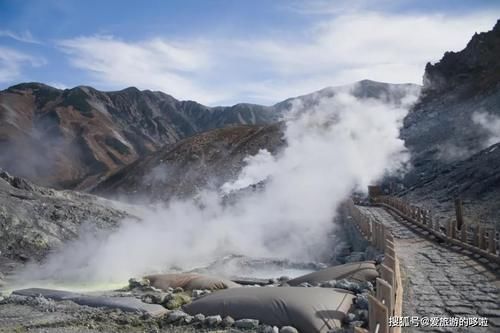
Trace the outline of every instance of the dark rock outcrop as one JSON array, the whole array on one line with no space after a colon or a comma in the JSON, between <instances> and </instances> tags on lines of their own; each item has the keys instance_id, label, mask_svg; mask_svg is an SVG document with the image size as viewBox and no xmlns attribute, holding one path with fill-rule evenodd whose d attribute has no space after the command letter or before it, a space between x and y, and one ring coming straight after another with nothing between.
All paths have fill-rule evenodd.
<instances>
[{"instance_id":1,"label":"dark rock outcrop","mask_svg":"<svg viewBox=\"0 0 500 333\"><path fill-rule=\"evenodd\" d=\"M489 146L497 142L494 123L500 123L500 20L491 31L474 35L465 49L456 53L448 52L437 64L427 64L421 98L405 119L401 134L411 153L413 167L404 179L405 190L401 193L416 201L436 208L436 215L449 216L453 214L453 198L460 197L467 199L466 212L470 219L485 221L491 220L500 207L494 198L498 190L497 174L500 170L497 145ZM478 116L488 121L478 122Z\"/></svg>"}]
</instances>

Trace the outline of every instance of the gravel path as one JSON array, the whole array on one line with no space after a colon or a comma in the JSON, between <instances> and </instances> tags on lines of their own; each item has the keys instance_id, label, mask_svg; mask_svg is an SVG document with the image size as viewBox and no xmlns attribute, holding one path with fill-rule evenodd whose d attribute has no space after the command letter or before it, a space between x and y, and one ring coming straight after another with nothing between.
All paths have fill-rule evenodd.
<instances>
[{"instance_id":1,"label":"gravel path","mask_svg":"<svg viewBox=\"0 0 500 333\"><path fill-rule=\"evenodd\" d=\"M471 254L456 248L451 249L441 245L430 237L423 229L416 228L401 218L392 215L384 209L379 207L358 207L366 214L390 227L394 235L396 251L401 262L404 288L403 316L436 317L488 317L488 327L431 327L412 327L404 328L402 332L496 332L500 332L500 278L498 272L470 256Z\"/></svg>"}]
</instances>

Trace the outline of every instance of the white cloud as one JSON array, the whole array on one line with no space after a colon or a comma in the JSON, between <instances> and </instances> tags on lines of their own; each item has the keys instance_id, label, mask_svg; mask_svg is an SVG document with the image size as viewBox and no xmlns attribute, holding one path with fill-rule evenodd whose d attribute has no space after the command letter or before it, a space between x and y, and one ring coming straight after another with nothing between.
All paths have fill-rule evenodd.
<instances>
[{"instance_id":1,"label":"white cloud","mask_svg":"<svg viewBox=\"0 0 500 333\"><path fill-rule=\"evenodd\" d=\"M445 51L456 51L463 48L474 33L491 29L498 15L491 13L474 13L458 16L411 14L389 14L366 12L323 17L304 32L292 31L282 32L282 37L242 38L237 39L221 36L175 41L160 38L141 41L126 41L104 36L82 37L63 41L59 44L70 56L73 65L92 72L102 84L119 88L129 85L161 90L183 99L191 99L210 104L244 101L271 103L331 85L340 85L363 79L369 79L396 83L405 82L421 83L425 62L438 60Z\"/></svg>"},{"instance_id":2,"label":"white cloud","mask_svg":"<svg viewBox=\"0 0 500 333\"><path fill-rule=\"evenodd\" d=\"M19 33L14 32L10 30L0 30L0 36L7 37L11 38L15 40L27 43L40 44L41 44L40 41L36 40L32 35L30 31L27 30L23 32Z\"/></svg>"},{"instance_id":3,"label":"white cloud","mask_svg":"<svg viewBox=\"0 0 500 333\"><path fill-rule=\"evenodd\" d=\"M94 74L101 83L119 87L128 86L136 86L146 89L158 89L184 99L195 98L210 102L216 100L220 97L210 89L210 93L196 84L196 77L209 68L210 64L201 42L191 41L187 44L155 39L133 43L119 40L111 36L93 36L61 41L59 45L70 55L72 65L87 70Z\"/></svg>"},{"instance_id":4,"label":"white cloud","mask_svg":"<svg viewBox=\"0 0 500 333\"><path fill-rule=\"evenodd\" d=\"M0 46L0 82L11 82L15 80L19 80L22 74L22 66L29 65L33 67L37 67L45 64L45 59L37 58L11 48Z\"/></svg>"}]
</instances>

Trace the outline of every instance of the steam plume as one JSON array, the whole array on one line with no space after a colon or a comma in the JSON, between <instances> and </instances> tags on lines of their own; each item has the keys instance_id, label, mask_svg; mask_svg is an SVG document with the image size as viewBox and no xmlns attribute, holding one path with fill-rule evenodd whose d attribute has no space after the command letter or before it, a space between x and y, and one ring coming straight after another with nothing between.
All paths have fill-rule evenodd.
<instances>
[{"instance_id":1,"label":"steam plume","mask_svg":"<svg viewBox=\"0 0 500 333\"><path fill-rule=\"evenodd\" d=\"M333 220L337 207L354 189L363 190L386 173L400 170L408 160L408 154L399 135L399 128L410 104L417 98L411 93L402 103L389 100L357 99L348 92L341 92L332 97L323 99L313 106L305 106L297 102L286 121L285 137L288 144L277 157L263 149L256 156L248 157L246 163L238 178L223 185L221 190L227 194L256 182L265 181L264 189L256 191L247 191L230 205L223 204L219 193L215 191L202 191L194 199L173 201L167 207L158 207L143 215L141 222L125 221L118 230L97 237L84 233L80 239L69 243L52 256L41 266L30 266L23 274L33 279L47 278L68 281L92 281L107 282L126 281L129 277L157 271L164 271L175 266L186 269L208 262L227 254L241 254L258 257L262 256L288 258L294 260L318 260L325 248L332 248L331 239L326 236L334 227Z\"/></svg>"}]
</instances>

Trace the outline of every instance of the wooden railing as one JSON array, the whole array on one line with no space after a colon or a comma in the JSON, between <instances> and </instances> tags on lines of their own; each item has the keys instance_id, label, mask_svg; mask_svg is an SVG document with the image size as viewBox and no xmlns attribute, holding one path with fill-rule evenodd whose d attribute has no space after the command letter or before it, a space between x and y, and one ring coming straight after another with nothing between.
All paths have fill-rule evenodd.
<instances>
[{"instance_id":1,"label":"wooden railing","mask_svg":"<svg viewBox=\"0 0 500 333\"><path fill-rule=\"evenodd\" d=\"M376 196L371 198L373 204L382 206L394 212L413 224L427 231L439 239L449 244L456 245L486 258L495 263L500 264L500 259L498 246L499 242L499 235L494 226L475 223L465 222L462 215L462 209L460 200L456 200L456 219L449 220L446 225L442 226L438 221L433 219L430 211L411 204L399 198L388 196Z\"/></svg>"},{"instance_id":2,"label":"wooden railing","mask_svg":"<svg viewBox=\"0 0 500 333\"><path fill-rule=\"evenodd\" d=\"M379 270L380 278L376 278L376 294L369 296L369 333L400 333L401 327L389 327L389 316L402 317L402 304L403 292L399 262L394 246L394 239L392 234L386 226L364 215L357 206L355 206L353 201L348 201L346 204L348 216L351 216L353 223L358 230L375 248L384 253L384 258ZM361 328L356 328L354 333L361 333L367 331Z\"/></svg>"}]
</instances>

